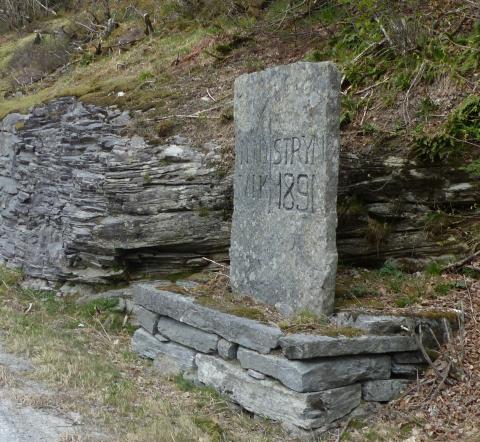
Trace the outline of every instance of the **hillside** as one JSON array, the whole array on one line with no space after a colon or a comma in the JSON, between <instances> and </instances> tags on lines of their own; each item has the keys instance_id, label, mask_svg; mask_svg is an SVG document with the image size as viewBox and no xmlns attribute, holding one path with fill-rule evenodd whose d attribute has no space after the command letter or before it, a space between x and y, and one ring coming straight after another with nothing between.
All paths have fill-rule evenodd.
<instances>
[{"instance_id":1,"label":"hillside","mask_svg":"<svg viewBox=\"0 0 480 442\"><path fill-rule=\"evenodd\" d=\"M436 355L438 359L412 391L372 420L353 419L339 432L325 436L335 440L478 440L477 408L480 389L478 357L480 214L480 5L474 0L395 1L381 0L136 0L49 1L47 8L26 0L15 14L0 0L0 118L47 103L53 136L43 132L41 111L22 134L23 122L15 123L24 146L34 135L44 151L37 153L45 165L64 167L49 140L61 140L69 125L60 117L71 104L68 98L48 106L54 98L73 97L91 106L82 116L93 126L118 118L126 110L132 119L118 127L119 137L142 136L146 141L138 157L124 155L139 171L129 183L121 169L109 196L101 188L101 206L115 205L117 220L109 212L105 224L96 218L76 227L86 257L97 247L102 250L95 273L85 263L85 272L102 285L138 279L161 267L172 281L185 276L184 260L195 264L212 248L222 262L228 250L227 228L231 217L231 175L234 157L233 84L239 75L290 62L334 60L342 73L341 158L337 241L341 263L337 280L337 307L360 307L392 312L421 310L425 307L461 309L468 323L458 338ZM101 404L103 412L94 418L111 425L105 411L110 406L116 418L128 417L140 429L145 412L149 426L137 437L127 424L117 430L134 441L162 435L158 415L177 440L285 440L286 435L269 423L254 420L227 405L212 392L199 389L181 378L161 386L146 366L117 348L128 345L130 329L110 304L84 309L20 288L19 275L0 275L1 287L10 349L15 352L15 333L23 334L21 353L36 352L28 342L38 328L49 338L61 329L62 339L54 353L65 366L57 368L46 348L37 358L53 372L38 375L63 388L61 377L68 373L68 388L74 386L77 403L86 390L91 404ZM198 231L176 238L158 241L159 222L145 225L153 195L163 202L160 190L167 161L155 163L157 147L168 144L175 136L187 141L181 146L206 155L208 145L221 146L215 172L208 176L202 160L192 153L185 166L197 172L209 187L208 193L193 179L188 183L199 186L189 197L205 192L208 205L167 207L171 230L184 228L171 213L190 214ZM87 351L77 355L88 383L80 387L71 379L70 363L61 356L72 336L82 336L72 320L87 326L88 337L78 339ZM97 382L89 378L89 365L100 359L105 350L114 361L102 370L115 370L115 386L128 385L126 392L99 393L100 388L110 389L110 374ZM151 387L167 397L165 407L158 411L147 390ZM77 198L94 207L91 189L85 186ZM116 236L124 210L134 221ZM165 174L176 179L167 185L181 187L192 177ZM85 228L92 226L99 236L86 239ZM90 170L101 176L105 171L95 163ZM33 267L45 277L46 271L35 261ZM95 348L96 335L102 336L101 349ZM143 400L141 408L123 403ZM100 109L109 108L113 116L104 117ZM180 258L171 251L181 243ZM47 192L65 185L53 183ZM182 425L175 429L176 413ZM34 313L25 321L23 311ZM166 273L165 256L171 259ZM132 392L141 389L141 400ZM20 331L25 322L29 332Z\"/></svg>"},{"instance_id":2,"label":"hillside","mask_svg":"<svg viewBox=\"0 0 480 442\"><path fill-rule=\"evenodd\" d=\"M3 34L0 50L0 117L61 96L75 96L87 103L129 110L133 118L127 133L139 134L157 146L175 134L188 137L201 152L209 142L221 146L221 160L216 164L220 177L228 175L233 163L233 82L238 75L270 66L304 60L334 60L343 72L342 159L339 206L340 228L338 237L341 263L349 264L378 265L387 260L411 256L422 261L471 253L479 242L475 198L479 181L478 144L479 139L478 58L479 45L478 8L474 2L402 2L364 1L233 2L172 0L164 2L89 2L53 12L43 10L38 22L24 23L16 31ZM145 13L154 31L146 35Z\"/></svg>"}]
</instances>

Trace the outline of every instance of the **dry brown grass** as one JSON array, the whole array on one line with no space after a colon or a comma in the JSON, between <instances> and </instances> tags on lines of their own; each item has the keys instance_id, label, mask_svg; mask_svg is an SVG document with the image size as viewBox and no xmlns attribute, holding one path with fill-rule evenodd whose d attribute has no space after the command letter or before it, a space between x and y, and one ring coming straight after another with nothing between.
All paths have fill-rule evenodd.
<instances>
[{"instance_id":1,"label":"dry brown grass","mask_svg":"<svg viewBox=\"0 0 480 442\"><path fill-rule=\"evenodd\" d=\"M128 328L122 328L123 317L112 310L115 302L105 301L79 306L68 300L57 299L53 294L25 291L18 288L15 281L18 277L0 269L0 286L0 328L4 344L9 351L31 358L35 369L24 376L34 381L41 381L53 392L50 396L40 392L27 394L19 392L16 398L18 404L49 410L53 408L61 415L73 412L82 414L84 429L78 437L81 441L87 430L95 428L115 441L141 442L162 441L214 441L227 439L234 441L267 441L284 440L285 436L278 426L261 419L253 419L209 389L197 388L180 378L168 380L157 375L150 362L139 358L129 351L131 336ZM7 372L1 372L2 383L14 385ZM30 303L34 304L28 314L24 313Z\"/></svg>"}]
</instances>

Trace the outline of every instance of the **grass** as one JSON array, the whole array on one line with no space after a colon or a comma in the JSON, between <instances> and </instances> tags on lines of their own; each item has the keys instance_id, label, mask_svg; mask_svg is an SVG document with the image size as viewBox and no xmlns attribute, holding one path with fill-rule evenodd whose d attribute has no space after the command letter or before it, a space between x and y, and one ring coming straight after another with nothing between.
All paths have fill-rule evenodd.
<instances>
[{"instance_id":1,"label":"grass","mask_svg":"<svg viewBox=\"0 0 480 442\"><path fill-rule=\"evenodd\" d=\"M55 399L55 407L65 412L72 411L80 413L86 421L86 427L100 428L113 439L134 442L167 441L216 440L254 441L283 440L282 432L268 421L254 420L233 408L211 389L187 388L178 379L170 381L156 375L150 362L140 359L129 351L132 328L123 325L123 316L115 311L116 300L102 300L79 306L71 299L60 299L52 292L40 292L22 289L17 285L22 278L21 274L0 268L0 329L2 333L2 343L8 351L25 356L33 361L35 369L31 375L33 379L44 382L53 390L61 392ZM7 374L0 371L0 382L9 383Z\"/></svg>"},{"instance_id":2,"label":"grass","mask_svg":"<svg viewBox=\"0 0 480 442\"><path fill-rule=\"evenodd\" d=\"M452 291L466 289L464 282L447 275L442 275L443 265L433 260L426 267L424 271L413 274L405 273L392 263L388 262L381 268L377 270L357 269L340 269L337 279L336 304L336 309L353 308L363 308L379 310L386 309L404 309L412 307L420 307L426 302L448 296ZM437 314L432 311L432 315Z\"/></svg>"}]
</instances>

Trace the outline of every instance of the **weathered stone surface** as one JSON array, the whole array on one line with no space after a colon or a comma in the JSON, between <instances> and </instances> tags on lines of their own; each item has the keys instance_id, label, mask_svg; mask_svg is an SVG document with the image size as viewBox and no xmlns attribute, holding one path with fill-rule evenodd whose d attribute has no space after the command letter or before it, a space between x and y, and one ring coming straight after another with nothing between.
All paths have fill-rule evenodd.
<instances>
[{"instance_id":1,"label":"weathered stone surface","mask_svg":"<svg viewBox=\"0 0 480 442\"><path fill-rule=\"evenodd\" d=\"M347 414L360 403L361 389L360 384L313 393L298 393L284 387L277 382L269 379L261 380L256 380L251 377L235 363L225 361L217 357L199 354L196 359L198 370L198 377L200 381L215 388L221 392L228 395L236 402L246 409L256 414L272 419L284 422L306 429L311 429L320 427L336 420Z\"/></svg>"},{"instance_id":2,"label":"weathered stone surface","mask_svg":"<svg viewBox=\"0 0 480 442\"><path fill-rule=\"evenodd\" d=\"M201 258L208 255L217 260L227 256L229 240L229 222L225 221L224 211L229 205L231 179L218 177L214 163L219 159L218 148L209 143L199 149L193 148L188 140L177 137L163 145L149 145L142 137L125 135L130 119L116 109L106 109L84 104L73 98L63 98L35 108L27 115L11 114L0 123L0 261L22 268L28 276L51 280L102 282L106 279L161 271L167 273L196 269L207 264ZM199 208L208 212L208 216L199 216Z\"/></svg>"},{"instance_id":3,"label":"weathered stone surface","mask_svg":"<svg viewBox=\"0 0 480 442\"><path fill-rule=\"evenodd\" d=\"M290 389L300 392L318 391L348 385L362 380L379 379L388 379L390 375L391 360L390 356L382 355L360 356L328 358L304 361L289 360L277 355L265 355L240 347L237 356L242 367L246 369L253 369L278 380Z\"/></svg>"},{"instance_id":4,"label":"weathered stone surface","mask_svg":"<svg viewBox=\"0 0 480 442\"><path fill-rule=\"evenodd\" d=\"M451 322L447 317L443 318L434 318L439 314L435 314L433 319L428 317L428 311L426 316L409 316L377 315L355 311L340 312L332 316L331 322L340 327L352 327L361 329L373 334L396 334L403 333L414 330L418 332L420 325L423 331L422 336L423 342L426 346L435 348L437 339L441 343L445 342L448 338L449 333L458 328L458 321L454 319ZM450 317L455 312L449 310Z\"/></svg>"},{"instance_id":5,"label":"weathered stone surface","mask_svg":"<svg viewBox=\"0 0 480 442\"><path fill-rule=\"evenodd\" d=\"M410 378L417 378L426 368L426 364L403 364L392 361L391 371L393 375L402 376Z\"/></svg>"},{"instance_id":6,"label":"weathered stone surface","mask_svg":"<svg viewBox=\"0 0 480 442\"><path fill-rule=\"evenodd\" d=\"M297 334L281 337L280 342L284 355L289 359L306 359L318 357L328 357L344 355L391 353L395 352L416 350L418 347L414 337L408 336L383 336L367 335L349 338L347 337L333 337L312 335Z\"/></svg>"},{"instance_id":7,"label":"weathered stone surface","mask_svg":"<svg viewBox=\"0 0 480 442\"><path fill-rule=\"evenodd\" d=\"M136 322L144 329L148 331L150 334L155 335L157 331L157 324L159 319L159 315L146 309L143 307L137 305L134 313Z\"/></svg>"},{"instance_id":8,"label":"weathered stone surface","mask_svg":"<svg viewBox=\"0 0 480 442\"><path fill-rule=\"evenodd\" d=\"M134 333L132 340L132 350L137 353L147 358L154 359L160 354L165 355L178 361L180 367L185 370L195 368L195 359L196 351L173 342L162 342L141 328Z\"/></svg>"},{"instance_id":9,"label":"weathered stone surface","mask_svg":"<svg viewBox=\"0 0 480 442\"><path fill-rule=\"evenodd\" d=\"M181 323L173 319L162 316L158 322L158 332L171 340L204 353L215 353L217 350L217 346L219 339L217 335L205 332L196 328Z\"/></svg>"},{"instance_id":10,"label":"weathered stone surface","mask_svg":"<svg viewBox=\"0 0 480 442\"><path fill-rule=\"evenodd\" d=\"M403 379L390 379L388 380L377 380L364 382L362 385L362 399L366 401L383 402L387 402L397 398L411 381Z\"/></svg>"},{"instance_id":11,"label":"weathered stone surface","mask_svg":"<svg viewBox=\"0 0 480 442\"><path fill-rule=\"evenodd\" d=\"M353 327L361 329L369 333L376 334L391 334L404 333L408 330L414 330L415 326L415 320L412 318L388 315L375 315L348 311L346 312L340 312L334 315L332 320L338 327Z\"/></svg>"},{"instance_id":12,"label":"weathered stone surface","mask_svg":"<svg viewBox=\"0 0 480 442\"><path fill-rule=\"evenodd\" d=\"M258 351L262 353L267 353L278 346L278 342L283 332L278 328L264 325L252 320L227 314L195 303L193 299L177 294L160 290L149 284L137 284L134 289L136 303L161 315L170 317L176 320L208 332L217 334L227 340Z\"/></svg>"},{"instance_id":13,"label":"weathered stone surface","mask_svg":"<svg viewBox=\"0 0 480 442\"><path fill-rule=\"evenodd\" d=\"M195 367L195 364L189 368L180 362L179 359L160 353L155 358L153 362L153 367L160 375L165 376L170 376L193 371Z\"/></svg>"},{"instance_id":14,"label":"weathered stone surface","mask_svg":"<svg viewBox=\"0 0 480 442\"><path fill-rule=\"evenodd\" d=\"M267 377L265 375L255 370L249 369L248 368L247 373L248 375L253 378L259 380L263 380Z\"/></svg>"},{"instance_id":15,"label":"weathered stone surface","mask_svg":"<svg viewBox=\"0 0 480 442\"><path fill-rule=\"evenodd\" d=\"M333 63L299 63L276 67L237 78L235 85L236 158L234 184L234 208L230 254L232 287L238 292L248 294L273 305L279 302L289 304L293 309L308 308L318 313L330 314L333 310L337 258L336 241L337 214L336 210L339 152L340 74Z\"/></svg>"},{"instance_id":16,"label":"weathered stone surface","mask_svg":"<svg viewBox=\"0 0 480 442\"><path fill-rule=\"evenodd\" d=\"M135 332L132 338L132 351L142 356L150 359L154 359L161 351L162 347L162 343L149 333L143 329L139 327Z\"/></svg>"},{"instance_id":17,"label":"weathered stone surface","mask_svg":"<svg viewBox=\"0 0 480 442\"><path fill-rule=\"evenodd\" d=\"M233 343L228 341L224 339L220 339L218 343L218 345L217 349L218 353L223 359L227 360L231 360L236 359L237 355L238 348L238 344Z\"/></svg>"},{"instance_id":18,"label":"weathered stone surface","mask_svg":"<svg viewBox=\"0 0 480 442\"><path fill-rule=\"evenodd\" d=\"M166 337L160 334L161 333L156 333L154 336L155 338L161 342L168 342L171 340Z\"/></svg>"}]
</instances>

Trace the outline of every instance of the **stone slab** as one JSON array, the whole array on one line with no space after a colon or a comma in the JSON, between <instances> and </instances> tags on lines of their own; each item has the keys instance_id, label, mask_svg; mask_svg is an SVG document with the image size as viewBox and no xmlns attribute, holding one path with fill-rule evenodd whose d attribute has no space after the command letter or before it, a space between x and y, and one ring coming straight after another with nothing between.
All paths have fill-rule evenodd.
<instances>
[{"instance_id":1,"label":"stone slab","mask_svg":"<svg viewBox=\"0 0 480 442\"><path fill-rule=\"evenodd\" d=\"M184 324L168 317L162 316L158 321L157 329L161 335L171 340L204 353L215 353L217 350L217 346L219 339L217 335L205 332L196 328Z\"/></svg>"},{"instance_id":2,"label":"stone slab","mask_svg":"<svg viewBox=\"0 0 480 442\"><path fill-rule=\"evenodd\" d=\"M329 357L345 355L370 354L375 354L401 352L417 350L418 346L414 337L408 336L385 336L367 335L349 338L347 337L333 337L313 335L296 334L282 337L280 343L283 353L288 359L306 359L320 357Z\"/></svg>"},{"instance_id":3,"label":"stone slab","mask_svg":"<svg viewBox=\"0 0 480 442\"><path fill-rule=\"evenodd\" d=\"M399 316L387 315L377 315L347 311L335 314L332 319L335 325L342 327L351 327L358 328L372 334L390 334L405 333L406 329L415 330L415 320L411 318Z\"/></svg>"},{"instance_id":4,"label":"stone slab","mask_svg":"<svg viewBox=\"0 0 480 442\"><path fill-rule=\"evenodd\" d=\"M424 372L426 368L426 364L402 364L392 361L392 365L391 369L392 375L408 377L413 379L416 378Z\"/></svg>"},{"instance_id":5,"label":"stone slab","mask_svg":"<svg viewBox=\"0 0 480 442\"><path fill-rule=\"evenodd\" d=\"M282 333L279 328L265 325L256 321L224 313L195 303L193 299L177 294L158 289L148 284L137 284L134 289L136 303L150 310L210 333L214 333L229 341L266 354L278 346Z\"/></svg>"},{"instance_id":6,"label":"stone slab","mask_svg":"<svg viewBox=\"0 0 480 442\"><path fill-rule=\"evenodd\" d=\"M196 367L195 362L196 351L173 342L161 342L153 336L143 329L139 328L134 334L132 340L132 350L142 356L150 359L154 359L159 355L165 355L177 361L180 367L184 370L192 369Z\"/></svg>"},{"instance_id":7,"label":"stone slab","mask_svg":"<svg viewBox=\"0 0 480 442\"><path fill-rule=\"evenodd\" d=\"M388 402L397 398L405 389L410 382L409 380L401 379L390 379L388 380L377 380L364 382L362 385L362 399L366 401L381 402Z\"/></svg>"},{"instance_id":8,"label":"stone slab","mask_svg":"<svg viewBox=\"0 0 480 442\"><path fill-rule=\"evenodd\" d=\"M267 377L263 374L255 370L249 369L248 368L247 373L248 375L253 378L258 380L262 380L266 378Z\"/></svg>"},{"instance_id":9,"label":"stone slab","mask_svg":"<svg viewBox=\"0 0 480 442\"><path fill-rule=\"evenodd\" d=\"M300 393L287 389L276 381L268 379L262 380L256 380L249 376L246 371L240 368L237 363L227 362L220 358L208 355L198 354L196 359L199 380L225 394L244 408L258 415L289 424L308 430L320 427L341 418L360 404L361 388L360 384L313 393Z\"/></svg>"},{"instance_id":10,"label":"stone slab","mask_svg":"<svg viewBox=\"0 0 480 442\"><path fill-rule=\"evenodd\" d=\"M220 339L218 343L217 351L218 351L219 356L226 360L232 360L236 359L237 355L238 348L238 344L233 343L228 341L224 339Z\"/></svg>"},{"instance_id":11,"label":"stone slab","mask_svg":"<svg viewBox=\"0 0 480 442\"><path fill-rule=\"evenodd\" d=\"M162 347L162 343L144 329L140 328L135 331L135 332L132 338L132 351L142 356L150 359L154 359L161 351Z\"/></svg>"},{"instance_id":12,"label":"stone slab","mask_svg":"<svg viewBox=\"0 0 480 442\"><path fill-rule=\"evenodd\" d=\"M159 315L146 309L143 307L137 305L134 310L134 314L136 322L143 328L153 335L157 332L157 324L159 319Z\"/></svg>"},{"instance_id":13,"label":"stone slab","mask_svg":"<svg viewBox=\"0 0 480 442\"><path fill-rule=\"evenodd\" d=\"M319 359L304 361L290 360L278 355L265 355L240 347L237 356L242 367L246 369L253 369L276 379L289 388L298 392L308 392L325 390L355 383L363 380L378 379L386 379L390 378L391 360L390 356L382 355L357 356Z\"/></svg>"},{"instance_id":14,"label":"stone slab","mask_svg":"<svg viewBox=\"0 0 480 442\"><path fill-rule=\"evenodd\" d=\"M279 303L290 305L294 310L306 308L320 314L330 314L333 310L337 261L336 238L337 215L336 210L339 157L340 74L334 64L329 62L319 63L298 62L238 77L235 83L234 111L236 128L235 141L234 207L230 251L232 288L237 292L250 295L272 305Z\"/></svg>"}]
</instances>

